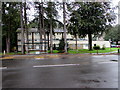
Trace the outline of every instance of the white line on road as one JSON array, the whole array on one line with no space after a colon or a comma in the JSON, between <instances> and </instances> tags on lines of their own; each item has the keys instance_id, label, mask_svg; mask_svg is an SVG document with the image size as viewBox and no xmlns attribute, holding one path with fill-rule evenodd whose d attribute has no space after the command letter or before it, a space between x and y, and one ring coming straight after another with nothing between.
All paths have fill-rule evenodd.
<instances>
[{"instance_id":1,"label":"white line on road","mask_svg":"<svg viewBox=\"0 0 120 90\"><path fill-rule=\"evenodd\" d=\"M7 67L0 67L0 70L5 69L7 69Z\"/></svg>"},{"instance_id":2,"label":"white line on road","mask_svg":"<svg viewBox=\"0 0 120 90\"><path fill-rule=\"evenodd\" d=\"M57 67L68 66L72 66L81 65L79 64L61 64L57 65L41 65L33 66L34 68L39 67Z\"/></svg>"}]
</instances>

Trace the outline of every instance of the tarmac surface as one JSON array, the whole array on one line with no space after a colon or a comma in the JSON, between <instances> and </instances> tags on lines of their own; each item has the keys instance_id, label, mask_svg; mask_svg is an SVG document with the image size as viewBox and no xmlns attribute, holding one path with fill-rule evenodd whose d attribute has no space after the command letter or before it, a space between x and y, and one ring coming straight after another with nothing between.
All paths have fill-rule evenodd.
<instances>
[{"instance_id":1,"label":"tarmac surface","mask_svg":"<svg viewBox=\"0 0 120 90\"><path fill-rule=\"evenodd\" d=\"M117 55L83 55L85 56L74 55L56 56L54 55L55 58L45 58L42 56L35 56L34 58L16 59L8 59L0 60L1 63L2 61L2 66L0 69L1 71L2 69L2 87L5 88L118 88L118 64L119 56Z\"/></svg>"}]
</instances>

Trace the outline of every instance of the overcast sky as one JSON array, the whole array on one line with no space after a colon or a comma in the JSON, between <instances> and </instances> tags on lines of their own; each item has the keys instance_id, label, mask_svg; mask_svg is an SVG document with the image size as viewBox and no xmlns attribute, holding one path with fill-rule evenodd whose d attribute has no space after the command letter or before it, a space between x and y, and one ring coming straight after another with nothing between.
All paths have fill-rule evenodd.
<instances>
[{"instance_id":1,"label":"overcast sky","mask_svg":"<svg viewBox=\"0 0 120 90\"><path fill-rule=\"evenodd\" d=\"M35 19L34 18L34 8L30 8L32 9L28 12L29 20ZM112 7L117 6L119 1L120 1L120 0L110 0L112 3ZM62 17L58 19L60 20L59 21L63 22L63 19L62 15L63 16L62 12L64 11L60 10L59 12L59 16L60 16ZM116 23L114 24L118 24L118 16L116 19ZM115 13L118 13L118 9L117 10L116 8ZM30 0L30 1L31 1L32 0Z\"/></svg>"},{"instance_id":2,"label":"overcast sky","mask_svg":"<svg viewBox=\"0 0 120 90\"><path fill-rule=\"evenodd\" d=\"M112 0L113 7L116 6L118 6L118 2L120 2L120 0ZM116 23L114 24L118 24L118 16L117 14ZM116 13L118 14L118 9L116 9L115 12Z\"/></svg>"}]
</instances>

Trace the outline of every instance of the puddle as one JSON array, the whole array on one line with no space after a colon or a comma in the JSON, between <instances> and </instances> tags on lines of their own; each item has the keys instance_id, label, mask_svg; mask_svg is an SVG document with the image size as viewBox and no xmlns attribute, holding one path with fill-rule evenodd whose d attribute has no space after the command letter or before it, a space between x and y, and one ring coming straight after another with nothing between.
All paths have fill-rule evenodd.
<instances>
[{"instance_id":1,"label":"puddle","mask_svg":"<svg viewBox=\"0 0 120 90\"><path fill-rule=\"evenodd\" d=\"M111 61L118 62L118 60L109 60Z\"/></svg>"},{"instance_id":2,"label":"puddle","mask_svg":"<svg viewBox=\"0 0 120 90\"><path fill-rule=\"evenodd\" d=\"M67 59L67 57L63 57L60 59Z\"/></svg>"},{"instance_id":3,"label":"puddle","mask_svg":"<svg viewBox=\"0 0 120 90\"><path fill-rule=\"evenodd\" d=\"M118 62L100 62L97 64L118 64Z\"/></svg>"},{"instance_id":4,"label":"puddle","mask_svg":"<svg viewBox=\"0 0 120 90\"><path fill-rule=\"evenodd\" d=\"M95 82L96 83L100 83L100 81L98 80L81 80L81 82L86 83Z\"/></svg>"}]
</instances>

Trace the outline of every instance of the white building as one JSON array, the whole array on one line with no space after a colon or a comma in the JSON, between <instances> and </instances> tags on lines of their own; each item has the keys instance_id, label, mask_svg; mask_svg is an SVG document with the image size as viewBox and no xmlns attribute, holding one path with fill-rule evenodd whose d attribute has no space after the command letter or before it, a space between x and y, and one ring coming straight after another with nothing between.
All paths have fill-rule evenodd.
<instances>
[{"instance_id":1,"label":"white building","mask_svg":"<svg viewBox=\"0 0 120 90\"><path fill-rule=\"evenodd\" d=\"M33 49L37 50L40 50L40 38L39 33L37 28L30 28L29 31L29 37L28 35L29 39L29 50L35 50ZM56 47L59 47L59 41L62 39L64 31L61 29L56 29L54 30L55 34L54 36L53 34L53 46L55 43ZM84 37L86 38L78 38L77 43L78 43L77 48L80 49L88 49L88 37ZM75 49L76 39L73 37L75 36L73 36L68 33L67 34L67 39L68 47L72 49ZM97 38L97 41L92 41L93 44L92 44L94 47L94 44L99 45L101 47L103 47L103 45L106 47L110 47L110 45L109 41L104 41L104 39L102 38ZM42 47L43 45L42 50L48 50L48 42L49 44L48 40L51 38L49 37L46 35L47 36L42 35L42 41L43 39ZM17 32L18 46L18 51L21 51L21 28L18 28ZM26 37L25 39L25 47L26 45ZM46 39L44 38L46 37Z\"/></svg>"}]
</instances>

